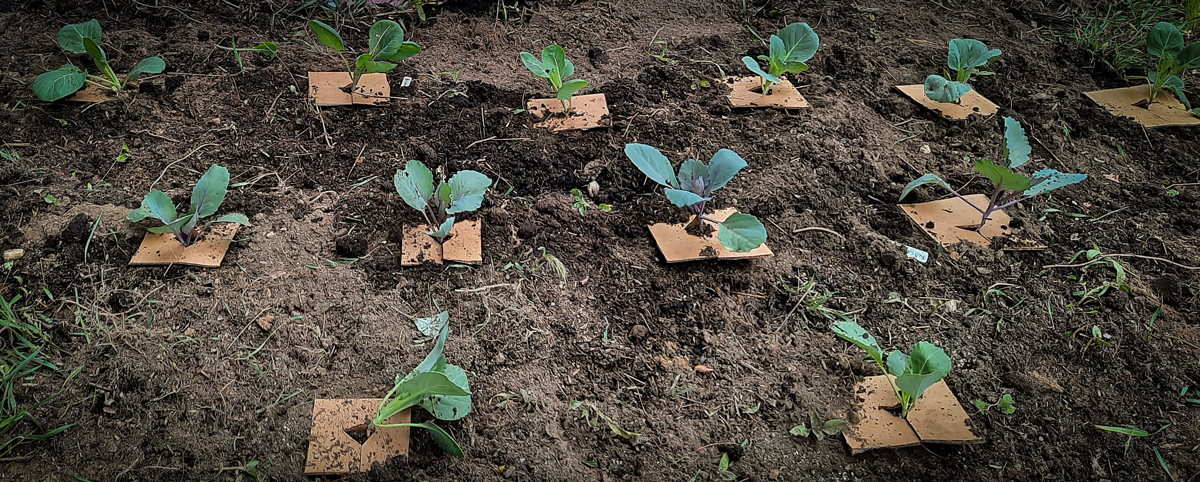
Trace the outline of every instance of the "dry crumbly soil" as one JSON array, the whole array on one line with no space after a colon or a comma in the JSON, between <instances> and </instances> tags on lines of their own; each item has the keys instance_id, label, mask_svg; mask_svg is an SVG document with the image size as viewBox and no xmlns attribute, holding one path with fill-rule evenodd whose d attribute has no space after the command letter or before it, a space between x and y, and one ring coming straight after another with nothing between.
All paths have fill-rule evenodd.
<instances>
[{"instance_id":1,"label":"dry crumbly soil","mask_svg":"<svg viewBox=\"0 0 1200 482\"><path fill-rule=\"evenodd\" d=\"M313 399L378 397L423 358L429 346L408 318L449 310L453 328L446 355L469 372L475 405L471 415L445 425L466 449L463 460L442 455L427 434L416 433L411 454L344 480L719 480L716 463L725 452L740 480L1168 480L1152 447L1180 481L1200 473L1200 408L1183 403L1180 388L1200 385L1200 282L1198 241L1200 188L1188 185L1169 193L1162 182L1196 183L1200 148L1194 128L1145 129L1093 106L1082 92L1128 85L1116 74L1048 32L1051 10L1037 2L769 2L746 13L739 2L674 1L524 2L498 19L494 2L452 2L423 23L401 15L424 50L390 75L395 100L385 107L313 108L305 99L307 70L336 70L341 62L304 32L304 18L282 2L161 2L44 0L6 3L0 15L0 138L20 159L0 162L0 247L27 251L1 279L0 293L45 316L49 359L63 369L18 384L17 400L24 406L63 389L58 398L32 412L43 427L76 424L51 440L23 445L0 462L0 480L235 480L233 467L257 459L262 480L302 480ZM849 314L893 350L925 339L945 348L956 366L947 380L963 404L1014 395L1017 413L971 416L984 445L880 450L852 457L841 437L802 439L787 433L815 410L823 418L850 418L856 380L877 372L860 351L830 334L829 320L813 301L832 293L824 307ZM933 171L970 193L984 192L969 163L997 155L1003 115L1019 119L1035 141L1031 165L1089 174L1086 182L1009 209L1018 232L1042 240L1047 250L1016 251L936 246L894 206L905 182ZM752 261L664 264L645 225L684 220L621 153L630 141L657 146L675 163L730 148L750 164L713 202L760 216L776 256ZM410 158L449 172L474 168L497 180L476 216L484 221L484 265L399 267L401 226L421 221L396 196L390 176ZM127 266L145 228L123 218L152 187L186 204L191 183L214 162L230 169L234 182L223 210L251 216L219 269ZM95 17L105 28L106 47L119 73L150 54L165 58L168 72L144 79L136 92L96 105L40 102L28 88L35 76L66 61L53 39L60 27ZM822 38L810 71L792 77L814 108L806 111L732 110L719 77L747 73L739 57L767 52L754 40L795 21L809 22ZM611 109L610 129L549 134L518 109L548 89L517 62L517 53L559 42ZM950 123L893 90L942 70L948 40L974 37L1005 53L975 88L1002 108L997 116ZM1114 278L1109 266L1055 268L1094 244L1126 267L1129 286L1083 304L1073 294ZM240 47L271 39L284 45L277 62L247 53L243 72L223 48L235 34ZM601 188L588 202L614 206L580 215L567 191L593 181ZM1168 429L1131 443L1095 424ZM349 46L362 49L371 17L361 16L342 28ZM587 406L640 435L631 441L582 415ZM929 251L928 264L909 259L891 241ZM569 276L559 279L544 256L560 259ZM1094 325L1112 346L1089 343ZM924 202L945 194L924 188L915 197ZM127 162L114 161L125 143L131 151Z\"/></svg>"}]
</instances>

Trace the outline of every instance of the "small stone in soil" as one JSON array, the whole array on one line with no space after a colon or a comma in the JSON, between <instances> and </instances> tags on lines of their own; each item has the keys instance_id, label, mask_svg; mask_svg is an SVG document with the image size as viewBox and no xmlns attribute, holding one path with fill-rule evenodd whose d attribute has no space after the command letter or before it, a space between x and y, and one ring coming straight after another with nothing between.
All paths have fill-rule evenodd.
<instances>
[{"instance_id":1,"label":"small stone in soil","mask_svg":"<svg viewBox=\"0 0 1200 482\"><path fill-rule=\"evenodd\" d=\"M648 328L643 325L638 324L632 327L631 331L629 336L631 341L639 341L645 338L648 334Z\"/></svg>"}]
</instances>

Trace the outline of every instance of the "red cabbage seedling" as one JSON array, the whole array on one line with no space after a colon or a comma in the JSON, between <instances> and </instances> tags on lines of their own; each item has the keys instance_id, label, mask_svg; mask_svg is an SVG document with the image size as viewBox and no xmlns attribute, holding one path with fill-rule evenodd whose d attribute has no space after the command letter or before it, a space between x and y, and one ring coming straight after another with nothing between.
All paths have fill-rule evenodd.
<instances>
[{"instance_id":1,"label":"red cabbage seedling","mask_svg":"<svg viewBox=\"0 0 1200 482\"><path fill-rule=\"evenodd\" d=\"M353 69L342 52L346 49L339 33L327 24L316 20L309 20L309 27L320 42L334 49L342 59L352 80L351 84L341 89L351 94L363 75L369 73L387 73L395 68L396 64L387 61L398 62L406 59L420 52L421 48L417 43L404 40L405 31L397 22L390 20L380 20L373 25L369 32L369 51L357 57Z\"/></svg>"},{"instance_id":2,"label":"red cabbage seedling","mask_svg":"<svg viewBox=\"0 0 1200 482\"><path fill-rule=\"evenodd\" d=\"M723 222L704 216L706 202L711 200L712 193L726 184L747 164L740 156L728 149L721 149L713 157L708 165L693 159L687 160L679 167L678 179L667 158L659 151L651 146L635 143L626 145L625 153L635 165L652 180L665 187L664 194L674 205L688 209L697 216L693 221L693 225L703 219L718 225L718 238L722 245L734 252L748 252L763 244L767 237L765 226L754 216L741 213L733 213Z\"/></svg>"},{"instance_id":3,"label":"red cabbage seedling","mask_svg":"<svg viewBox=\"0 0 1200 482\"><path fill-rule=\"evenodd\" d=\"M924 85L924 92L929 99L939 102L953 103L958 104L962 96L971 90L969 83L974 75L993 75L993 72L980 70L980 68L1002 55L1002 51L998 49L989 50L982 41L971 39L954 39L949 42L948 67L956 71L955 81L947 80L950 74L944 70L945 77L936 74L928 76Z\"/></svg>"},{"instance_id":4,"label":"red cabbage seedling","mask_svg":"<svg viewBox=\"0 0 1200 482\"><path fill-rule=\"evenodd\" d=\"M566 58L564 49L558 45L550 45L541 51L542 59L538 60L534 54L527 52L520 52L520 58L525 66L537 76L548 79L556 93L556 97L562 104L565 112L569 114L571 110L571 97L580 90L588 86L589 82L581 79L565 80L574 73L575 68L573 63Z\"/></svg>"},{"instance_id":5,"label":"red cabbage seedling","mask_svg":"<svg viewBox=\"0 0 1200 482\"><path fill-rule=\"evenodd\" d=\"M143 73L155 74L160 73L165 69L165 62L159 57L146 58L136 64L123 81L117 77L110 65L104 51L100 46L102 34L99 22L94 19L84 23L68 25L59 31L57 38L58 42L63 49L75 54L89 54L102 76L91 75L73 65L67 65L55 70L38 75L32 87L38 97L46 101L55 101L74 93L88 83L117 92L124 91L129 83L135 81Z\"/></svg>"},{"instance_id":6,"label":"red cabbage seedling","mask_svg":"<svg viewBox=\"0 0 1200 482\"><path fill-rule=\"evenodd\" d=\"M435 188L433 181L433 174L421 161L409 160L404 170L397 170L394 179L396 190L406 204L422 213L431 228L437 227L436 231L426 233L441 242L445 241L455 221L453 214L472 211L480 207L485 193L492 182L487 176L475 171L460 171L446 181L444 175Z\"/></svg>"},{"instance_id":7,"label":"red cabbage seedling","mask_svg":"<svg viewBox=\"0 0 1200 482\"><path fill-rule=\"evenodd\" d=\"M945 181L935 174L927 174L911 182L903 190L899 200L903 200L914 188L927 184L936 184L943 187L981 213L983 217L976 231L981 230L988 220L991 213L1011 206L1027 198L1055 189L1080 182L1087 178L1087 174L1073 174L1063 173L1053 169L1042 169L1029 176L1015 173L1011 170L1028 162L1031 149L1024 130L1016 120L1005 116L1006 131L1001 146L1002 154L1000 164L982 158L974 164L975 170L989 178L993 184L994 190L986 209L982 209L964 198Z\"/></svg>"},{"instance_id":8,"label":"red cabbage seedling","mask_svg":"<svg viewBox=\"0 0 1200 482\"><path fill-rule=\"evenodd\" d=\"M194 187L191 199L190 212L180 217L171 198L162 191L154 190L144 197L140 208L127 213L127 219L133 222L138 222L149 217L154 217L163 222L164 226L147 228L152 233L174 233L176 237L184 246L188 246L196 240L196 225L201 218L213 215L219 208L225 197L230 178L228 169L213 164ZM234 213L222 216L213 222L234 222L247 226L251 225L246 215Z\"/></svg>"},{"instance_id":9,"label":"red cabbage seedling","mask_svg":"<svg viewBox=\"0 0 1200 482\"><path fill-rule=\"evenodd\" d=\"M762 94L769 95L772 84L780 82L780 76L785 73L799 73L809 70L805 62L814 56L819 46L819 39L817 34L805 23L796 22L784 27L777 35L771 35L769 50L769 55L760 55L758 58L769 62L768 70L764 72L755 59L749 56L744 56L742 60L746 66L760 77Z\"/></svg>"},{"instance_id":10,"label":"red cabbage seedling","mask_svg":"<svg viewBox=\"0 0 1200 482\"><path fill-rule=\"evenodd\" d=\"M1146 79L1150 85L1150 93L1144 104L1152 103L1157 96L1165 87L1175 92L1187 111L1200 117L1200 106L1193 109L1184 92L1185 83L1179 76L1190 69L1200 68L1200 42L1195 42L1185 47L1183 37L1178 27L1166 22L1159 22L1149 33L1147 39L1147 53L1159 57L1155 70L1147 73L1145 77L1128 77L1132 79Z\"/></svg>"},{"instance_id":11,"label":"red cabbage seedling","mask_svg":"<svg viewBox=\"0 0 1200 482\"><path fill-rule=\"evenodd\" d=\"M944 350L928 342L917 342L908 356L897 350L888 354L886 366L883 359L883 352L875 338L858 324L852 321L835 322L830 328L835 334L865 350L887 377L890 373L889 382L901 404L901 417L906 418L922 394L930 387L947 376L952 367L952 362Z\"/></svg>"}]
</instances>

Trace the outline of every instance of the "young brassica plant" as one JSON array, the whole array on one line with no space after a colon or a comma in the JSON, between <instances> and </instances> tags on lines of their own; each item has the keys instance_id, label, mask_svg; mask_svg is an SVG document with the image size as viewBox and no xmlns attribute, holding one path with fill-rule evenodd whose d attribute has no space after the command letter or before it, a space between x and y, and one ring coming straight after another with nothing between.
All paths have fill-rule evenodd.
<instances>
[{"instance_id":1,"label":"young brassica plant","mask_svg":"<svg viewBox=\"0 0 1200 482\"><path fill-rule=\"evenodd\" d=\"M733 213L723 222L704 216L706 203L712 199L712 193L727 184L747 164L739 155L728 149L721 149L713 157L708 165L693 159L686 160L680 167L677 178L668 159L659 151L651 146L640 144L626 144L625 151L627 157L650 179L665 187L664 193L670 202L677 206L687 208L696 216L692 225L703 220L718 224L718 239L723 246L734 252L747 252L763 244L767 237L765 226L754 216L741 213Z\"/></svg>"},{"instance_id":2,"label":"young brassica plant","mask_svg":"<svg viewBox=\"0 0 1200 482\"><path fill-rule=\"evenodd\" d=\"M993 212L1004 209L1030 197L1062 187L1080 182L1087 178L1087 174L1075 174L1063 173L1053 169L1042 169L1029 176L1016 173L1011 170L1026 163L1029 159L1031 148L1020 122L1005 116L1005 134L1001 146L1001 155L999 164L983 158L974 164L975 170L989 178L993 184L993 191L986 209L982 209L964 198L945 181L935 174L927 174L911 182L903 190L899 200L903 200L914 188L927 184L936 184L943 187L981 213L983 217L976 231L980 231L986 223Z\"/></svg>"},{"instance_id":3,"label":"young brassica plant","mask_svg":"<svg viewBox=\"0 0 1200 482\"><path fill-rule=\"evenodd\" d=\"M340 34L331 26L316 20L309 20L309 27L320 42L335 50L344 62L347 72L351 75L352 83L341 89L348 93L353 93L363 75L369 73L388 73L396 67L395 63L406 59L420 52L422 48L414 42L404 40L405 34L404 30L397 22L390 20L381 20L375 23L369 31L369 52L357 56L353 69L343 53L345 46Z\"/></svg>"},{"instance_id":4,"label":"young brassica plant","mask_svg":"<svg viewBox=\"0 0 1200 482\"><path fill-rule=\"evenodd\" d=\"M1128 77L1132 79L1146 79L1150 85L1150 92L1145 104L1152 103L1163 89L1170 89L1176 94L1181 102L1190 113L1200 116L1200 106L1193 109L1184 92L1185 85L1180 75L1191 69L1200 68L1200 42L1195 42L1185 47L1183 36L1178 28L1168 22L1159 22L1149 33L1147 39L1147 53L1159 58L1155 70L1147 73L1145 77Z\"/></svg>"},{"instance_id":5,"label":"young brassica plant","mask_svg":"<svg viewBox=\"0 0 1200 482\"><path fill-rule=\"evenodd\" d=\"M127 219L134 223L153 216L163 222L164 226L147 228L152 233L173 233L184 246L188 246L197 239L196 226L200 219L215 214L225 198L230 177L228 169L213 164L200 179L193 190L189 213L178 213L174 204L170 197L160 190L153 190L144 197L140 208L127 212ZM247 226L251 225L246 215L234 213L224 215L213 222L234 222Z\"/></svg>"},{"instance_id":6,"label":"young brassica plant","mask_svg":"<svg viewBox=\"0 0 1200 482\"><path fill-rule=\"evenodd\" d=\"M427 336L436 337L435 345L421 364L405 377L396 377L395 385L381 401L375 418L370 425L374 427L396 427L401 426L425 428L444 451L452 456L463 456L462 449L448 432L432 422L387 424L383 422L403 410L419 405L439 420L453 421L465 416L471 411L471 395L467 374L462 368L448 363L443 352L449 331L447 311L433 317L416 319L417 328Z\"/></svg>"},{"instance_id":7,"label":"young brassica plant","mask_svg":"<svg viewBox=\"0 0 1200 482\"><path fill-rule=\"evenodd\" d=\"M88 83L117 92L123 91L143 73L155 74L160 73L165 69L165 62L159 57L146 58L136 64L123 81L117 76L108 62L106 54L100 46L102 34L99 22L93 19L85 23L69 25L60 30L57 37L58 43L63 49L75 54L89 54L101 75L92 75L73 65L67 65L55 70L38 75L32 87L38 97L46 101L55 101L74 93Z\"/></svg>"},{"instance_id":8,"label":"young brassica plant","mask_svg":"<svg viewBox=\"0 0 1200 482\"><path fill-rule=\"evenodd\" d=\"M776 35L771 36L769 47L769 55L759 55L759 59L769 61L768 70L764 72L755 59L749 56L745 56L741 59L749 69L759 75L763 95L769 95L772 84L780 82L780 76L786 73L799 73L809 70L806 62L814 56L819 46L819 39L817 34L805 23L796 22L789 25L784 28Z\"/></svg>"},{"instance_id":9,"label":"young brassica plant","mask_svg":"<svg viewBox=\"0 0 1200 482\"><path fill-rule=\"evenodd\" d=\"M875 338L858 324L852 321L843 321L832 324L830 328L837 335L863 349L876 363L887 377L892 388L901 404L901 417L907 418L919 398L930 387L947 376L953 366L951 360L942 349L928 342L918 342L907 356L898 350L890 352L884 364L883 352Z\"/></svg>"},{"instance_id":10,"label":"young brassica plant","mask_svg":"<svg viewBox=\"0 0 1200 482\"><path fill-rule=\"evenodd\" d=\"M575 72L574 64L566 58L564 49L558 45L552 45L543 49L541 53L543 59L539 60L534 54L527 52L520 52L520 59L527 68L537 76L548 79L556 93L556 97L562 104L565 113L570 114L571 110L571 97L580 90L588 86L589 82L581 79L565 80Z\"/></svg>"},{"instance_id":11,"label":"young brassica plant","mask_svg":"<svg viewBox=\"0 0 1200 482\"><path fill-rule=\"evenodd\" d=\"M994 75L991 71L979 70L984 66L1001 55L1002 51L998 49L989 50L982 41L971 39L954 39L949 42L948 67L956 71L955 80L948 80L949 72L944 71L945 77L936 74L928 76L924 84L924 92L929 99L939 102L953 103L958 104L961 97L971 90L970 82L972 77L976 75Z\"/></svg>"},{"instance_id":12,"label":"young brassica plant","mask_svg":"<svg viewBox=\"0 0 1200 482\"><path fill-rule=\"evenodd\" d=\"M394 179L396 190L406 204L422 213L430 229L437 227L436 231L426 233L444 244L455 221L453 214L472 211L480 207L485 193L492 181L485 175L474 171L459 171L446 182L444 174L435 188L433 181L433 174L421 161L409 160L404 170L397 170Z\"/></svg>"}]
</instances>

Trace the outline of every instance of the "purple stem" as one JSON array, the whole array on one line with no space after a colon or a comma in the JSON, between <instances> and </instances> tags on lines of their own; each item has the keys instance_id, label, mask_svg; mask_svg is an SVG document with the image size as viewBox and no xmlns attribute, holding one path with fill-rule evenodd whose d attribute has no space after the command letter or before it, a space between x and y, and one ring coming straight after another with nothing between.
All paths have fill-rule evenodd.
<instances>
[{"instance_id":1,"label":"purple stem","mask_svg":"<svg viewBox=\"0 0 1200 482\"><path fill-rule=\"evenodd\" d=\"M998 184L996 190L993 195L986 210L984 211L982 220L979 226L976 230L976 232L980 232L988 220L991 213L998 209L996 205L998 199L1003 191L1003 180Z\"/></svg>"}]
</instances>

